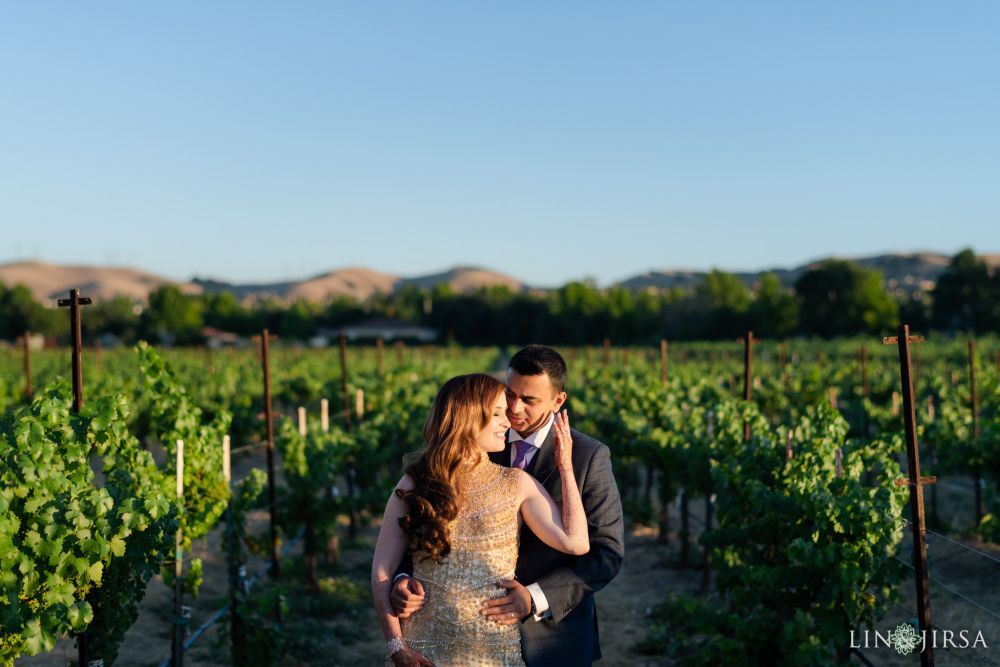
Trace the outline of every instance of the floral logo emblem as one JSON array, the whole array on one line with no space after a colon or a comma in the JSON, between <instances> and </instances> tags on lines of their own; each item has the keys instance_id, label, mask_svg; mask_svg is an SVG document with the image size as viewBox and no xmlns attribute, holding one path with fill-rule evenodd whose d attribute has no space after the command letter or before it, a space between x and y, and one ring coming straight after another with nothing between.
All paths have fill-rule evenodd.
<instances>
[{"instance_id":1,"label":"floral logo emblem","mask_svg":"<svg viewBox=\"0 0 1000 667\"><path fill-rule=\"evenodd\" d=\"M911 625L904 623L900 623L891 634L891 638L893 647L899 655L908 655L916 649L920 642L919 636L915 628Z\"/></svg>"}]
</instances>

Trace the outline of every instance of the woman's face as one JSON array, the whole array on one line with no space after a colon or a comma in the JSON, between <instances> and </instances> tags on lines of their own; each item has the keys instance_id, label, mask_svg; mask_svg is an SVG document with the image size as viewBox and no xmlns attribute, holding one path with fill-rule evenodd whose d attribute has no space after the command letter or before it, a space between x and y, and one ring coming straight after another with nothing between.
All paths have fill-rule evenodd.
<instances>
[{"instance_id":1,"label":"woman's face","mask_svg":"<svg viewBox=\"0 0 1000 667\"><path fill-rule=\"evenodd\" d=\"M491 418L488 425L478 434L476 442L482 452L493 452L502 451L505 446L506 431L510 428L510 423L506 416L507 401L505 395L501 392L493 408Z\"/></svg>"}]
</instances>

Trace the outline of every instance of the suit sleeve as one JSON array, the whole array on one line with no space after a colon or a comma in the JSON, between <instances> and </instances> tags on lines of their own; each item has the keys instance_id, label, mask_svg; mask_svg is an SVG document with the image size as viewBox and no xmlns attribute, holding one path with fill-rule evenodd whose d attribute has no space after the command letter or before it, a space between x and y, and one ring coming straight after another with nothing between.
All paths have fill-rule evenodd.
<instances>
[{"instance_id":1,"label":"suit sleeve","mask_svg":"<svg viewBox=\"0 0 1000 667\"><path fill-rule=\"evenodd\" d=\"M394 581L401 575L412 576L413 568L413 564L411 555L408 549L407 549L400 563L394 573Z\"/></svg>"},{"instance_id":2,"label":"suit sleeve","mask_svg":"<svg viewBox=\"0 0 1000 667\"><path fill-rule=\"evenodd\" d=\"M581 494L585 512L587 516L590 545L590 552L575 559L571 565L558 568L537 580L548 602L553 621L558 622L573 610L588 594L598 591L608 584L619 572L624 558L624 526L621 503L617 486L613 475L608 447L602 444L595 452L589 463Z\"/></svg>"}]
</instances>

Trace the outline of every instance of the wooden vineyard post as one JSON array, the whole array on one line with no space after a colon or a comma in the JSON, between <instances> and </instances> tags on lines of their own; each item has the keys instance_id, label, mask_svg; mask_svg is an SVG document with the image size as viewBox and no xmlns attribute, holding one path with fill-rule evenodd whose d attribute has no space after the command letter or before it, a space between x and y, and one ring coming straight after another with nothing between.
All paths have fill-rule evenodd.
<instances>
[{"instance_id":1,"label":"wooden vineyard post","mask_svg":"<svg viewBox=\"0 0 1000 667\"><path fill-rule=\"evenodd\" d=\"M404 344L402 340L396 340L394 343L394 348L396 353L396 357L397 367L403 366L404 362Z\"/></svg>"},{"instance_id":2,"label":"wooden vineyard post","mask_svg":"<svg viewBox=\"0 0 1000 667\"><path fill-rule=\"evenodd\" d=\"M384 340L380 337L376 339L376 362L377 376L380 380L384 374Z\"/></svg>"},{"instance_id":3,"label":"wooden vineyard post","mask_svg":"<svg viewBox=\"0 0 1000 667\"><path fill-rule=\"evenodd\" d=\"M311 589L315 592L317 589L317 579L316 574L317 568L316 547L316 538L315 529L311 522L306 522L304 533L304 539L305 547L303 556L306 581ZM308 431L306 408L300 405L297 409L297 417L298 421L297 428L298 433L302 438L306 438Z\"/></svg>"},{"instance_id":4,"label":"wooden vineyard post","mask_svg":"<svg viewBox=\"0 0 1000 667\"><path fill-rule=\"evenodd\" d=\"M174 580L174 616L172 628L171 657L171 667L183 667L185 629L187 624L183 604L183 535L179 525L175 537ZM176 440L176 496L178 507L182 509L184 462L184 440Z\"/></svg>"},{"instance_id":5,"label":"wooden vineyard post","mask_svg":"<svg viewBox=\"0 0 1000 667\"><path fill-rule=\"evenodd\" d=\"M609 338L603 338L603 364L606 366L610 364L611 360L611 342Z\"/></svg>"},{"instance_id":6,"label":"wooden vineyard post","mask_svg":"<svg viewBox=\"0 0 1000 667\"><path fill-rule=\"evenodd\" d=\"M231 485L231 438L228 434L223 437L223 476L228 489Z\"/></svg>"},{"instance_id":7,"label":"wooden vineyard post","mask_svg":"<svg viewBox=\"0 0 1000 667\"><path fill-rule=\"evenodd\" d=\"M743 400L748 402L751 400L752 382L752 347L755 342L752 331L748 331L745 337L737 341L744 344L744 383ZM749 422L744 422L744 440L749 442L750 436L750 426Z\"/></svg>"},{"instance_id":8,"label":"wooden vineyard post","mask_svg":"<svg viewBox=\"0 0 1000 667\"><path fill-rule=\"evenodd\" d=\"M340 552L340 547L339 536L335 526L327 539L326 554L327 563L335 565L339 562ZM329 432L329 403L328 399L324 398L320 402L320 414L321 430L324 434ZM329 487L325 490L328 499L332 501L334 497L334 487Z\"/></svg>"},{"instance_id":9,"label":"wooden vineyard post","mask_svg":"<svg viewBox=\"0 0 1000 667\"><path fill-rule=\"evenodd\" d=\"M242 579L245 574L245 567L239 562L240 544L233 518L232 480L231 467L231 439L228 434L223 437L223 475L229 494L229 499L227 503L225 533L228 573L228 585L230 628L230 643L231 659L233 664L241 664L243 660L241 648L245 630L239 608L239 599L238 594L242 587Z\"/></svg>"},{"instance_id":10,"label":"wooden vineyard post","mask_svg":"<svg viewBox=\"0 0 1000 667\"><path fill-rule=\"evenodd\" d=\"M932 629L927 561L926 530L923 496L923 487L936 481L934 477L921 477L920 472L910 348L910 344L922 342L924 337L909 335L909 325L899 325L897 336L883 338L884 344L897 344L899 352L901 387L907 448L908 478L896 480L896 486L910 486L911 528L913 535L914 564L919 630L926 636L930 636ZM920 655L921 667L934 667L933 646L929 643Z\"/></svg>"},{"instance_id":11,"label":"wooden vineyard post","mask_svg":"<svg viewBox=\"0 0 1000 667\"><path fill-rule=\"evenodd\" d=\"M270 520L270 528L269 532L271 568L269 573L272 580L277 581L280 576L280 568L277 541L277 526L278 522L276 492L275 459L275 449L273 425L269 357L269 342L275 339L265 328L260 335L260 355L264 379L264 404L266 427L268 482L268 501ZM275 609L276 616L280 618L280 604Z\"/></svg>"},{"instance_id":12,"label":"wooden vineyard post","mask_svg":"<svg viewBox=\"0 0 1000 667\"><path fill-rule=\"evenodd\" d=\"M664 389L667 387L668 379L668 341L665 339L661 339L660 348L661 383Z\"/></svg>"},{"instance_id":13,"label":"wooden vineyard post","mask_svg":"<svg viewBox=\"0 0 1000 667\"><path fill-rule=\"evenodd\" d=\"M72 370L73 402L72 411L79 414L84 402L82 365L82 346L81 307L92 304L91 298L81 298L79 289L71 289L69 299L60 299L57 303L60 308L69 307L72 347L71 358ZM103 667L103 659L94 659L89 648L86 631L77 636L78 662L81 667Z\"/></svg>"},{"instance_id":14,"label":"wooden vineyard post","mask_svg":"<svg viewBox=\"0 0 1000 667\"><path fill-rule=\"evenodd\" d=\"M359 422L363 419L365 411L364 390L360 388L356 389L355 404L355 414Z\"/></svg>"},{"instance_id":15,"label":"wooden vineyard post","mask_svg":"<svg viewBox=\"0 0 1000 667\"><path fill-rule=\"evenodd\" d=\"M970 407L973 427L972 438L972 447L978 447L981 436L978 409L978 399L976 377L976 345L974 339L969 339L968 344L968 359L970 390ZM981 471L978 464L973 471L974 493L974 507L975 527L979 526L983 517Z\"/></svg>"},{"instance_id":16,"label":"wooden vineyard post","mask_svg":"<svg viewBox=\"0 0 1000 667\"><path fill-rule=\"evenodd\" d=\"M669 535L669 508L670 500L664 492L664 486L666 481L664 473L661 480L661 510L658 535L658 542L665 545L668 543ZM664 390L668 385L668 342L665 338L660 340L660 363L661 385ZM687 526L682 526L682 538L687 539L683 529ZM686 561L682 555L682 566L686 566ZM682 554L686 546L682 548Z\"/></svg>"},{"instance_id":17,"label":"wooden vineyard post","mask_svg":"<svg viewBox=\"0 0 1000 667\"><path fill-rule=\"evenodd\" d=\"M93 301L89 298L81 298L79 289L72 289L70 293L70 299L61 299L57 302L59 307L68 307L70 311L72 346L72 358L73 392L74 396L73 411L78 413L82 407L84 398L82 367L82 349L81 306L90 305ZM81 665L88 664L81 660Z\"/></svg>"},{"instance_id":18,"label":"wooden vineyard post","mask_svg":"<svg viewBox=\"0 0 1000 667\"><path fill-rule=\"evenodd\" d=\"M31 335L30 330L26 330L21 338L22 343L24 366L25 383L24 396L27 401L31 401L33 394L31 372L30 345L30 341Z\"/></svg>"},{"instance_id":19,"label":"wooden vineyard post","mask_svg":"<svg viewBox=\"0 0 1000 667\"><path fill-rule=\"evenodd\" d=\"M862 376L862 396L867 399L870 397L870 389L868 369L868 351L867 347L863 345L861 348L860 353Z\"/></svg>"},{"instance_id":20,"label":"wooden vineyard post","mask_svg":"<svg viewBox=\"0 0 1000 667\"><path fill-rule=\"evenodd\" d=\"M869 436L870 429L869 424L868 408L866 402L870 397L870 387L868 369L868 351L867 346L862 345L860 352L862 379L862 423L863 433L865 437Z\"/></svg>"},{"instance_id":21,"label":"wooden vineyard post","mask_svg":"<svg viewBox=\"0 0 1000 667\"><path fill-rule=\"evenodd\" d=\"M940 518L938 508L938 501L937 486L933 484L930 488L930 522L937 527ZM933 394L927 397L927 417L928 423L933 423L936 417L935 403ZM927 442L927 451L932 469L936 469L937 463L936 449L933 440Z\"/></svg>"},{"instance_id":22,"label":"wooden vineyard post","mask_svg":"<svg viewBox=\"0 0 1000 667\"><path fill-rule=\"evenodd\" d=\"M704 549L702 568L702 578L700 583L699 592L703 595L708 592L711 582L711 555L710 548L706 545ZM712 492L710 487L705 496L705 518L703 528L704 533L710 532L712 526L714 511L712 503ZM706 432L710 441L714 436L714 412L709 410L706 416Z\"/></svg>"},{"instance_id":23,"label":"wooden vineyard post","mask_svg":"<svg viewBox=\"0 0 1000 667\"><path fill-rule=\"evenodd\" d=\"M348 385L348 371L346 351L346 337L342 333L339 339L339 350L344 429L349 429L351 425L351 409ZM355 475L353 462L348 460L346 468L344 472L346 477L349 515L349 535L351 539L357 538L358 528L358 518L354 500L355 490Z\"/></svg>"},{"instance_id":24,"label":"wooden vineyard post","mask_svg":"<svg viewBox=\"0 0 1000 667\"><path fill-rule=\"evenodd\" d=\"M345 428L350 426L351 422L349 393L348 390L348 382L346 352L346 336L341 334L339 338L339 354L341 377L341 383L343 406L343 418Z\"/></svg>"}]
</instances>

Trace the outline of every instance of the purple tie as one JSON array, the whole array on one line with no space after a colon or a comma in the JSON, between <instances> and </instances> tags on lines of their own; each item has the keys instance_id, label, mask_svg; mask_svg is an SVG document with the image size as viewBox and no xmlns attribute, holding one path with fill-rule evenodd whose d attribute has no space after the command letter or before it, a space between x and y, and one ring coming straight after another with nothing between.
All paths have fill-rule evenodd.
<instances>
[{"instance_id":1,"label":"purple tie","mask_svg":"<svg viewBox=\"0 0 1000 667\"><path fill-rule=\"evenodd\" d=\"M526 459L526 455L529 450L533 448L533 445L527 441L523 440L513 442L516 448L516 454L512 464L513 468L525 469L527 463Z\"/></svg>"}]
</instances>

